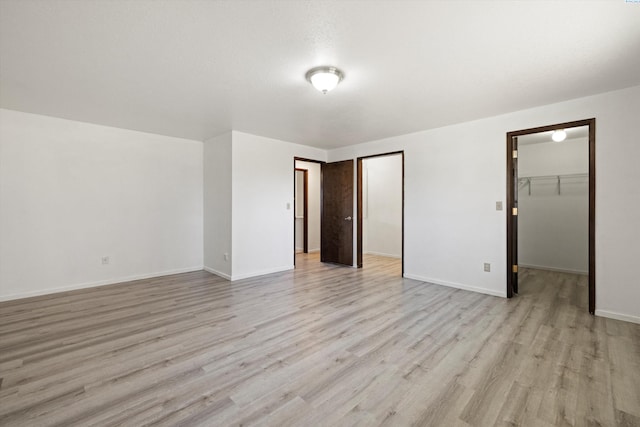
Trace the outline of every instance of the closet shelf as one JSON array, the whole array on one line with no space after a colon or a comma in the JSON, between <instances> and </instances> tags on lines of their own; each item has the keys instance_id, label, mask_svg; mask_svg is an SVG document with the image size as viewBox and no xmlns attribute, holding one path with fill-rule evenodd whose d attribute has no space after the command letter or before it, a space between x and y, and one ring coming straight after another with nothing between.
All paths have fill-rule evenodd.
<instances>
[{"instance_id":1,"label":"closet shelf","mask_svg":"<svg viewBox=\"0 0 640 427\"><path fill-rule=\"evenodd\" d=\"M550 175L530 176L518 177L518 183L519 187L523 187L526 185L528 188L528 195L531 195L531 181L550 180L555 180L557 184L557 191L558 195L561 195L561 185L562 179L571 179L588 178L590 174L586 173L581 173L577 174L568 174Z\"/></svg>"},{"instance_id":2,"label":"closet shelf","mask_svg":"<svg viewBox=\"0 0 640 427\"><path fill-rule=\"evenodd\" d=\"M523 176L519 177L519 181L528 180L548 179L567 178L588 178L589 174L587 173L580 173L578 174L567 174L551 175L529 176Z\"/></svg>"}]
</instances>

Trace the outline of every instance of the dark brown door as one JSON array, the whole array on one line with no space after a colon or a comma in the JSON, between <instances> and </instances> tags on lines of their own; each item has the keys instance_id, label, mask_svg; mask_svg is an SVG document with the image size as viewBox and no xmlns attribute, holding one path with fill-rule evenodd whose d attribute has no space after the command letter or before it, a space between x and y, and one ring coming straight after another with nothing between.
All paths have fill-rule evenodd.
<instances>
[{"instance_id":1,"label":"dark brown door","mask_svg":"<svg viewBox=\"0 0 640 427\"><path fill-rule=\"evenodd\" d=\"M352 160L321 164L322 178L322 204L321 227L321 261L353 266L353 190L354 168Z\"/></svg>"},{"instance_id":2,"label":"dark brown door","mask_svg":"<svg viewBox=\"0 0 640 427\"><path fill-rule=\"evenodd\" d=\"M518 293L518 188L519 184L518 177L518 159L517 155L512 156L513 166L513 196L512 223L513 242L512 249L512 287L514 293ZM514 152L517 153L518 147L518 137L513 137L512 147Z\"/></svg>"}]
</instances>

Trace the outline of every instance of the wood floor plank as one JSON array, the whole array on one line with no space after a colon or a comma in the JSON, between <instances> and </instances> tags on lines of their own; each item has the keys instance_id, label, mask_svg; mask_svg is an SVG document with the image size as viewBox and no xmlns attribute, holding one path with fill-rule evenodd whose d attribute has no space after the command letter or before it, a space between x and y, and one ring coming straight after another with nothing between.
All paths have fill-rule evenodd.
<instances>
[{"instance_id":1,"label":"wood floor plank","mask_svg":"<svg viewBox=\"0 0 640 427\"><path fill-rule=\"evenodd\" d=\"M230 282L203 271L167 276L0 303L0 426L42 426L247 425L280 426L339 425L504 426L601 425L640 426L640 326L587 314L587 277L522 268L519 296L509 300L402 278L400 260L366 255L363 270L319 263L318 254L298 254L296 270Z\"/></svg>"}]
</instances>

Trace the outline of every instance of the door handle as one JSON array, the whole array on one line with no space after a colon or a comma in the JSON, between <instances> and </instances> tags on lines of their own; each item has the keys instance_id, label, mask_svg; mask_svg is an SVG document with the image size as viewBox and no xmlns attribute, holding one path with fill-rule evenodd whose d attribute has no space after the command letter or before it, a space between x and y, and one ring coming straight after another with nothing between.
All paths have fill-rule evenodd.
<instances>
[{"instance_id":1,"label":"door handle","mask_svg":"<svg viewBox=\"0 0 640 427\"><path fill-rule=\"evenodd\" d=\"M352 219L352 217L350 216L345 217L347 218L343 218L347 221L351 221Z\"/></svg>"}]
</instances>

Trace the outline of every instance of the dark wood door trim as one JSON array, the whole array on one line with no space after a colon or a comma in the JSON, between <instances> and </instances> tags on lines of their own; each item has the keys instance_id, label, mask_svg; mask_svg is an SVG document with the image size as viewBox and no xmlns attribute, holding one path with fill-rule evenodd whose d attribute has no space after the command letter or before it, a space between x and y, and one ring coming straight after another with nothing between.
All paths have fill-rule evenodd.
<instances>
[{"instance_id":1,"label":"dark wood door trim","mask_svg":"<svg viewBox=\"0 0 640 427\"><path fill-rule=\"evenodd\" d=\"M518 293L517 280L517 271L514 271L513 266L517 264L517 241L518 237L517 218L513 214L513 210L517 208L517 185L514 177L517 177L517 159L514 159L513 154L514 150L517 150L517 136L508 135L507 140L507 174L507 202L506 204L507 216L507 297L509 298Z\"/></svg>"},{"instance_id":2,"label":"dark wood door trim","mask_svg":"<svg viewBox=\"0 0 640 427\"><path fill-rule=\"evenodd\" d=\"M595 223L596 175L595 146L596 118L587 119L515 131L507 132L507 166L506 170L507 184L507 297L511 298L514 292L513 288L512 269L513 262L512 253L514 242L517 237L511 212L514 203L515 179L512 159L513 143L513 137L561 129L583 126L588 126L589 162L589 241L588 245L589 259L589 310L590 314L595 314L596 296L595 291L596 285L595 244Z\"/></svg>"},{"instance_id":3,"label":"dark wood door trim","mask_svg":"<svg viewBox=\"0 0 640 427\"><path fill-rule=\"evenodd\" d=\"M399 151L389 152L366 156L357 157L357 236L356 240L357 248L357 268L363 268L363 217L362 213L363 209L363 160L371 158L399 155L402 155L402 214L401 229L402 237L401 250L402 276L404 276L404 256L405 208L405 167L404 150Z\"/></svg>"},{"instance_id":4,"label":"dark wood door trim","mask_svg":"<svg viewBox=\"0 0 640 427\"><path fill-rule=\"evenodd\" d=\"M356 248L357 268L363 268L363 194L363 158L357 158L357 180L356 199L357 197L356 208L357 214L356 218L357 222L356 227L357 230L356 235Z\"/></svg>"},{"instance_id":5,"label":"dark wood door trim","mask_svg":"<svg viewBox=\"0 0 640 427\"><path fill-rule=\"evenodd\" d=\"M312 163L323 164L327 162L319 160L318 160L300 157L295 156L294 159L294 168L295 166L295 162L298 161L302 161Z\"/></svg>"}]
</instances>

